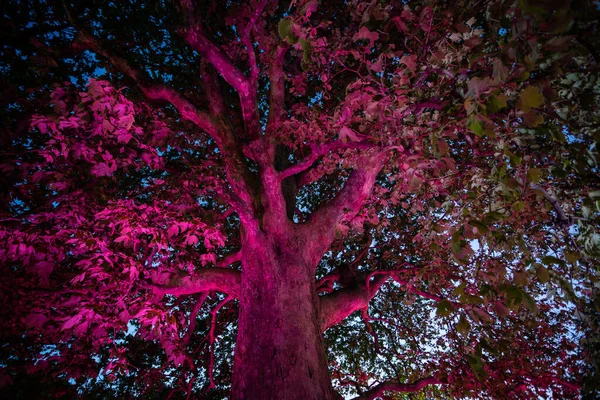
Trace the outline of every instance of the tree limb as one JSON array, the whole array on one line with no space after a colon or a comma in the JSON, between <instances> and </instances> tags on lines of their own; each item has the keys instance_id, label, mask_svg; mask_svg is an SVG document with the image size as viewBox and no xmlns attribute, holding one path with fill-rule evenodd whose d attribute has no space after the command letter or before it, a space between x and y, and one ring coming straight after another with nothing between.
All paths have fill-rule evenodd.
<instances>
[{"instance_id":1,"label":"tree limb","mask_svg":"<svg viewBox=\"0 0 600 400\"><path fill-rule=\"evenodd\" d=\"M269 114L267 126L267 134L270 135L277 130L277 124L284 114L285 96L285 74L283 67L285 56L289 47L286 43L281 43L275 48L269 68L270 91L269 104Z\"/></svg>"},{"instance_id":2,"label":"tree limb","mask_svg":"<svg viewBox=\"0 0 600 400\"><path fill-rule=\"evenodd\" d=\"M152 100L162 100L170 102L180 113L183 119L189 120L206 132L219 144L222 140L220 136L217 122L211 116L205 112L198 110L190 101L173 89L163 85L149 84L145 73L132 67L125 59L114 54L107 50L95 37L80 28L77 45L93 51L106 58L115 68L135 81L146 96Z\"/></svg>"},{"instance_id":3,"label":"tree limb","mask_svg":"<svg viewBox=\"0 0 600 400\"><path fill-rule=\"evenodd\" d=\"M241 260L242 256L242 253L243 252L239 251L237 252L229 255L218 261L217 260L216 266L222 268L224 268L236 262Z\"/></svg>"},{"instance_id":4,"label":"tree limb","mask_svg":"<svg viewBox=\"0 0 600 400\"><path fill-rule=\"evenodd\" d=\"M190 313L189 321L190 320L188 327L184 336L182 339L183 346L187 346L189 343L193 333L195 332L196 322L199 311L208 296L209 292L204 292L196 301L192 310Z\"/></svg>"},{"instance_id":5,"label":"tree limb","mask_svg":"<svg viewBox=\"0 0 600 400\"><path fill-rule=\"evenodd\" d=\"M173 104L183 118L191 121L211 136L220 150L226 162L226 173L231 187L236 196L232 200L231 204L236 210L242 222L248 228L253 230L257 229L258 224L254 216L253 189L247 184L250 180L248 170L243 160L241 149L231 131L220 120L203 111L199 110L187 99L175 90L167 86L149 83L149 79L143 71L134 68L123 58L107 50L98 39L84 29L78 26L70 14L69 9L66 4L68 21L79 31L78 39L79 45L95 52L106 58L115 68L135 81L145 95L150 99L167 101ZM217 102L210 107L218 107ZM244 75L238 72L244 80Z\"/></svg>"},{"instance_id":6,"label":"tree limb","mask_svg":"<svg viewBox=\"0 0 600 400\"><path fill-rule=\"evenodd\" d=\"M260 129L258 121L258 111L256 103L256 91L251 88L251 84L244 74L236 68L228 57L202 33L199 25L194 25L185 30L183 36L193 49L197 51L218 71L228 84L235 89L239 96L243 119L246 126L246 130L249 138L254 139L260 137Z\"/></svg>"},{"instance_id":7,"label":"tree limb","mask_svg":"<svg viewBox=\"0 0 600 400\"><path fill-rule=\"evenodd\" d=\"M400 393L414 392L418 391L429 385L442 384L444 383L432 377L427 377L416 381L415 383L406 384L390 381L379 384L370 390L355 398L352 400L372 400L383 396L383 393L388 392L402 392Z\"/></svg>"},{"instance_id":8,"label":"tree limb","mask_svg":"<svg viewBox=\"0 0 600 400\"><path fill-rule=\"evenodd\" d=\"M209 102L209 108L212 115L223 115L226 109L223 100L223 98L218 79L219 79L212 66L203 59L200 64L200 69L202 76L203 85L206 92L206 96Z\"/></svg>"},{"instance_id":9,"label":"tree limb","mask_svg":"<svg viewBox=\"0 0 600 400\"><path fill-rule=\"evenodd\" d=\"M345 183L344 187L335 198L314 212L309 218L309 224L316 224L324 227L326 226L333 227L344 219L353 217L360 209L366 199L370 194L374 185L376 177L380 171L383 165L385 157L381 153L376 153L369 156L364 157L356 163L361 165L355 168L348 179Z\"/></svg>"},{"instance_id":10,"label":"tree limb","mask_svg":"<svg viewBox=\"0 0 600 400\"><path fill-rule=\"evenodd\" d=\"M252 222L253 218L252 199L252 191L247 184L247 170L242 160L241 152L234 137L227 129L208 113L199 110L188 100L175 90L165 85L149 84L147 78L144 73L128 64L126 60L105 49L97 39L84 30L79 29L79 44L105 57L117 69L134 80L148 99L168 101L177 109L183 119L189 120L209 134L215 141L226 161L226 170L230 185L237 197L232 198L231 205L235 208L243 222L247 224Z\"/></svg>"},{"instance_id":11,"label":"tree limb","mask_svg":"<svg viewBox=\"0 0 600 400\"><path fill-rule=\"evenodd\" d=\"M339 323L354 312L367 307L370 301L376 294L382 285L386 282L389 277L388 275L379 275L374 277L372 281L357 286L341 289L328 295L320 297L321 317L323 331Z\"/></svg>"},{"instance_id":12,"label":"tree limb","mask_svg":"<svg viewBox=\"0 0 600 400\"><path fill-rule=\"evenodd\" d=\"M309 254L318 255L319 259L310 261L317 263L321 256L331 244L335 237L335 232L339 223L352 218L359 212L365 201L371 194L376 178L386 160L386 155L381 152L373 152L358 159L357 166L353 171L336 197L312 213L304 224L300 225L300 232L306 241L306 247Z\"/></svg>"},{"instance_id":13,"label":"tree limb","mask_svg":"<svg viewBox=\"0 0 600 400\"><path fill-rule=\"evenodd\" d=\"M392 272L390 275L395 281L404 286L406 286L406 291L417 295L434 301L439 303L444 300L448 300L440 296L435 295L428 292L417 289L411 284L407 281L399 278L397 273ZM451 301L447 301L456 308L461 308L465 307L460 303ZM383 270L382 273L386 273Z\"/></svg>"},{"instance_id":14,"label":"tree limb","mask_svg":"<svg viewBox=\"0 0 600 400\"><path fill-rule=\"evenodd\" d=\"M180 278L173 279L169 282L161 284L156 284L152 286L155 293L159 295L165 295L167 294L177 296L187 295L210 291L216 291L228 294L234 297L239 297L241 274L238 270L226 269L205 268L194 272L194 274Z\"/></svg>"},{"instance_id":15,"label":"tree limb","mask_svg":"<svg viewBox=\"0 0 600 400\"><path fill-rule=\"evenodd\" d=\"M258 5L252 14L249 21L243 31L241 37L247 51L250 69L250 81L255 91L258 83L259 71L256 56L252 42L251 37L251 33L258 18L262 13L264 9L268 2L268 0L262 0Z\"/></svg>"}]
</instances>

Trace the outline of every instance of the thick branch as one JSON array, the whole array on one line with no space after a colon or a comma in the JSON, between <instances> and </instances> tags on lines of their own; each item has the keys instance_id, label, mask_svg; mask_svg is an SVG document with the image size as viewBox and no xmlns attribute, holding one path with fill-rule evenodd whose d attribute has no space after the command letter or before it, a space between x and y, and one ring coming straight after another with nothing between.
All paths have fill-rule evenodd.
<instances>
[{"instance_id":1,"label":"thick branch","mask_svg":"<svg viewBox=\"0 0 600 400\"><path fill-rule=\"evenodd\" d=\"M256 91L252 89L251 84L243 73L236 68L228 57L215 45L207 38L202 33L199 26L195 25L186 30L184 34L186 41L208 61L212 64L225 80L230 85L234 88L239 95L243 118L249 138L254 139L260 137L260 130L258 122L258 111L256 103Z\"/></svg>"},{"instance_id":2,"label":"thick branch","mask_svg":"<svg viewBox=\"0 0 600 400\"><path fill-rule=\"evenodd\" d=\"M210 135L215 141L226 161L226 171L232 188L237 198L232 200L231 204L236 210L245 224L253 224L252 192L247 183L247 170L243 162L239 147L231 133L209 114L196 108L190 101L173 89L164 85L150 84L144 73L128 64L126 60L105 49L97 39L83 30L80 30L79 39L79 44L107 58L110 63L121 72L129 76L135 81L146 96L150 99L167 101L173 104L183 118L191 121Z\"/></svg>"},{"instance_id":3,"label":"thick branch","mask_svg":"<svg viewBox=\"0 0 600 400\"><path fill-rule=\"evenodd\" d=\"M414 392L418 391L429 385L442 384L444 383L432 377L427 377L410 384L406 384L388 381L375 386L374 388L352 400L372 400L382 396L386 392L402 392L400 393Z\"/></svg>"},{"instance_id":4,"label":"thick branch","mask_svg":"<svg viewBox=\"0 0 600 400\"><path fill-rule=\"evenodd\" d=\"M209 109L213 115L223 115L225 112L225 106L223 101L223 97L221 92L217 74L215 72L213 66L203 60L200 65L200 68L202 76L203 85L206 92L206 96L209 102Z\"/></svg>"},{"instance_id":5,"label":"thick branch","mask_svg":"<svg viewBox=\"0 0 600 400\"><path fill-rule=\"evenodd\" d=\"M248 55L250 70L250 81L255 91L256 90L258 81L259 74L259 70L256 58L256 54L253 47L251 37L251 33L258 18L262 13L265 7L269 0L262 0L258 5L252 14L245 28L242 33L241 37L244 44L246 48Z\"/></svg>"},{"instance_id":6,"label":"thick branch","mask_svg":"<svg viewBox=\"0 0 600 400\"><path fill-rule=\"evenodd\" d=\"M150 84L145 73L129 65L125 59L114 54L108 51L96 38L84 31L80 29L78 40L78 45L82 46L99 54L107 59L117 70L133 79L148 98L154 100L162 100L167 101L173 104L181 114L182 118L189 120L206 132L219 144L222 141L220 137L216 121L213 120L209 114L199 110L188 100L172 88L162 85Z\"/></svg>"},{"instance_id":7,"label":"thick branch","mask_svg":"<svg viewBox=\"0 0 600 400\"><path fill-rule=\"evenodd\" d=\"M282 118L284 113L285 97L285 74L283 68L284 61L289 45L282 43L276 47L269 67L270 90L269 105L269 116L267 128L267 134L271 134L277 130L278 123Z\"/></svg>"},{"instance_id":8,"label":"thick branch","mask_svg":"<svg viewBox=\"0 0 600 400\"><path fill-rule=\"evenodd\" d=\"M376 178L384 163L386 158L385 154L380 152L374 152L360 158L357 162L358 166L354 169L341 190L334 199L318 209L309 216L306 223L302 225L302 233L307 242L307 247L312 254L323 254L331 244L335 236L335 231L338 224L344 220L350 220L359 212L365 201L370 195Z\"/></svg>"},{"instance_id":9,"label":"thick branch","mask_svg":"<svg viewBox=\"0 0 600 400\"><path fill-rule=\"evenodd\" d=\"M208 268L197 271L192 275L177 279L173 279L165 284L157 284L153 286L155 293L162 295L168 294L178 296L194 294L210 291L216 291L228 294L235 297L239 297L241 274L239 271L230 269L221 269Z\"/></svg>"},{"instance_id":10,"label":"thick branch","mask_svg":"<svg viewBox=\"0 0 600 400\"><path fill-rule=\"evenodd\" d=\"M243 252L239 251L237 252L229 255L218 261L217 262L216 266L219 267L223 268L241 260L242 256L242 253Z\"/></svg>"},{"instance_id":11,"label":"thick branch","mask_svg":"<svg viewBox=\"0 0 600 400\"><path fill-rule=\"evenodd\" d=\"M321 318L323 331L339 323L354 312L367 307L370 301L376 294L380 288L387 280L389 276L385 275L379 275L374 277L372 281L368 282L368 285L364 283L358 286L341 289L329 295L320 297L321 301Z\"/></svg>"}]
</instances>

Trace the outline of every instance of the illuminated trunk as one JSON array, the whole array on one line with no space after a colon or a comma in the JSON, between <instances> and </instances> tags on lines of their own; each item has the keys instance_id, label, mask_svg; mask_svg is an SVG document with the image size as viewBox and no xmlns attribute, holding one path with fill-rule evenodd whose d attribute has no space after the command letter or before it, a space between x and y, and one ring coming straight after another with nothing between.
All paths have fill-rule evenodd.
<instances>
[{"instance_id":1,"label":"illuminated trunk","mask_svg":"<svg viewBox=\"0 0 600 400\"><path fill-rule=\"evenodd\" d=\"M238 331L235 351L231 400L307 399L324 400L339 398L331 386L318 312L319 302L314 287L314 268L308 265L298 247L293 245L284 251L279 243L265 239L246 244L239 310Z\"/></svg>"}]
</instances>

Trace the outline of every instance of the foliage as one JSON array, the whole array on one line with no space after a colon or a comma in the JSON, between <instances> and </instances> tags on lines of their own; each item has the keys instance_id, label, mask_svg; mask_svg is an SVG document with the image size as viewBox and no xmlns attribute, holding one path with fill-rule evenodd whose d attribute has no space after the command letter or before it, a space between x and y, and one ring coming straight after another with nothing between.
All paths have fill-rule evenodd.
<instances>
[{"instance_id":1,"label":"foliage","mask_svg":"<svg viewBox=\"0 0 600 400\"><path fill-rule=\"evenodd\" d=\"M195 9L185 2L7 2L0 73L4 92L2 98L0 245L2 319L0 361L0 385L13 398L85 396L91 398L185 398L189 394L224 399L231 384L238 311L237 293L221 282L206 284L203 277L215 270L232 275L246 270L245 239L256 223L266 232L279 222L271 185L281 188L285 213L297 226L310 226L317 219L333 229L313 273L322 304L338 293L360 292L367 302L324 328L332 383L343 396L366 395L380 382L411 383L434 376L438 385L426 387L427 398L575 398L582 383L597 377L598 338L600 233L599 111L600 96L598 6L584 1L324 1L198 2ZM339 201L362 194L342 206L330 221L327 214ZM422 393L398 390L397 398L422 398ZM52 383L39 387L31 384L47 377ZM588 383L590 399L599 390Z\"/></svg>"}]
</instances>

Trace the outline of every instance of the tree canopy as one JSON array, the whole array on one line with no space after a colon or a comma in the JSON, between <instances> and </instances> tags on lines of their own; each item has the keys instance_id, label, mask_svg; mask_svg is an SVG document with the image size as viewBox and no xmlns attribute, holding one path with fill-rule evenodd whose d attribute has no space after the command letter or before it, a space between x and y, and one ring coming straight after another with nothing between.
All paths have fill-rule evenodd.
<instances>
[{"instance_id":1,"label":"tree canopy","mask_svg":"<svg viewBox=\"0 0 600 400\"><path fill-rule=\"evenodd\" d=\"M318 342L325 345L329 378L336 392L347 398L477 398L573 398L596 395L600 350L600 170L598 166L600 134L600 46L598 2L582 0L406 1L261 0L257 1L10 1L4 5L0 75L2 86L0 153L0 235L1 301L0 389L12 398L228 398L235 375L258 365L241 364L249 343L235 343L249 324L272 318L257 312L238 326L241 311L280 301L282 325L293 323L294 291L312 290ZM270 260L297 260L263 275ZM263 279L265 297L248 295Z\"/></svg>"}]
</instances>

